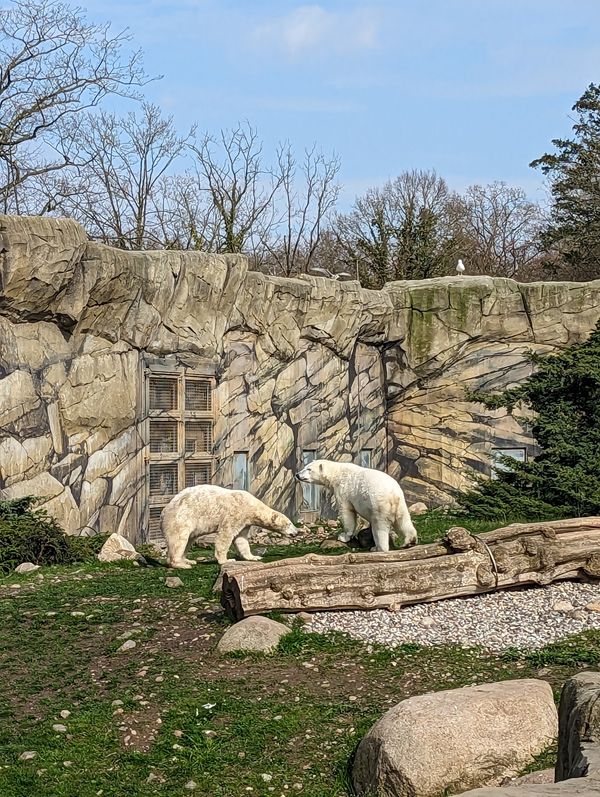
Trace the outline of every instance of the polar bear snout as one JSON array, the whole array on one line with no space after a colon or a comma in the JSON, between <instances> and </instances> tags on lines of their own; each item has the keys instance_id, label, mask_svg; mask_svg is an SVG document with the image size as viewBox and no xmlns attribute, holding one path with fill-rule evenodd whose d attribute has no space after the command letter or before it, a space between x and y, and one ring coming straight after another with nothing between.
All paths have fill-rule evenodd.
<instances>
[{"instance_id":1,"label":"polar bear snout","mask_svg":"<svg viewBox=\"0 0 600 797\"><path fill-rule=\"evenodd\" d=\"M297 536L299 532L299 529L292 523L291 522L284 531L285 536L293 537Z\"/></svg>"},{"instance_id":2,"label":"polar bear snout","mask_svg":"<svg viewBox=\"0 0 600 797\"><path fill-rule=\"evenodd\" d=\"M300 471L295 474L295 479L302 482L311 482L311 472L307 466Z\"/></svg>"}]
</instances>

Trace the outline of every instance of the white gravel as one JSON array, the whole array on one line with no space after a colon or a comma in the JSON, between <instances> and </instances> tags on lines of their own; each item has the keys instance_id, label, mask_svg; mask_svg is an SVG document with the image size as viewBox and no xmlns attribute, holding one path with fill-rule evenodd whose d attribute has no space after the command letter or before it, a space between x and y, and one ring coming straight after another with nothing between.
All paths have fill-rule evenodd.
<instances>
[{"instance_id":1,"label":"white gravel","mask_svg":"<svg viewBox=\"0 0 600 797\"><path fill-rule=\"evenodd\" d=\"M343 632L354 638L391 647L407 643L419 643L425 645L459 645L465 647L479 646L491 652L500 652L508 648L537 649L559 639L591 629L600 629L600 584L562 582L543 587L535 587L511 591L502 591L476 596L405 607L394 613L384 610L332 612L315 613L305 627L307 631L323 633L333 630Z\"/></svg>"}]
</instances>

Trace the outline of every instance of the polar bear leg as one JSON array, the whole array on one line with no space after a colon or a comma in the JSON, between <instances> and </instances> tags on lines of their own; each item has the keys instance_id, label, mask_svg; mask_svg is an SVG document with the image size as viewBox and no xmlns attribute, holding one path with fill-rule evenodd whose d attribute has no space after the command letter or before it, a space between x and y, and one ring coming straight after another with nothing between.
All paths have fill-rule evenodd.
<instances>
[{"instance_id":1,"label":"polar bear leg","mask_svg":"<svg viewBox=\"0 0 600 797\"><path fill-rule=\"evenodd\" d=\"M372 532L375 543L375 547L370 550L385 552L389 551L391 524L386 520L380 520L372 522Z\"/></svg>"},{"instance_id":2,"label":"polar bear leg","mask_svg":"<svg viewBox=\"0 0 600 797\"><path fill-rule=\"evenodd\" d=\"M196 563L186 558L185 554L190 542L190 530L184 527L174 530L162 527L167 541L168 555L168 563L170 567L180 569L190 569Z\"/></svg>"},{"instance_id":3,"label":"polar bear leg","mask_svg":"<svg viewBox=\"0 0 600 797\"><path fill-rule=\"evenodd\" d=\"M234 540L234 544L242 559L248 561L259 561L263 558L252 554L249 544L248 537L249 530L245 528Z\"/></svg>"},{"instance_id":4,"label":"polar bear leg","mask_svg":"<svg viewBox=\"0 0 600 797\"><path fill-rule=\"evenodd\" d=\"M340 507L340 517L343 527L343 531L338 536L338 540L344 542L348 542L355 536L357 521L357 517L353 507L349 504L345 504Z\"/></svg>"},{"instance_id":5,"label":"polar bear leg","mask_svg":"<svg viewBox=\"0 0 600 797\"><path fill-rule=\"evenodd\" d=\"M228 559L227 555L230 547L234 539L238 534L238 528L234 529L228 524L222 524L219 528L215 541L215 556L217 563L221 565L226 563L236 561L233 559Z\"/></svg>"}]
</instances>

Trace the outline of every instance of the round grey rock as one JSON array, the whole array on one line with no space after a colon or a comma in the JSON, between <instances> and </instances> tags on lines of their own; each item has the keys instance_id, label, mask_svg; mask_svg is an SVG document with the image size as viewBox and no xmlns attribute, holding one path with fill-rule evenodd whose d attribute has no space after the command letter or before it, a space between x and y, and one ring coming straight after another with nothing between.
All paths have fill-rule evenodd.
<instances>
[{"instance_id":1,"label":"round grey rock","mask_svg":"<svg viewBox=\"0 0 600 797\"><path fill-rule=\"evenodd\" d=\"M40 569L40 565L37 565L31 562L24 562L15 567L15 572L19 574L24 574L28 573L33 572Z\"/></svg>"},{"instance_id":2,"label":"round grey rock","mask_svg":"<svg viewBox=\"0 0 600 797\"><path fill-rule=\"evenodd\" d=\"M225 653L237 651L246 651L271 652L278 644L282 636L289 633L289 628L283 624L259 615L245 618L228 629L218 643L217 648L220 652Z\"/></svg>"}]
</instances>

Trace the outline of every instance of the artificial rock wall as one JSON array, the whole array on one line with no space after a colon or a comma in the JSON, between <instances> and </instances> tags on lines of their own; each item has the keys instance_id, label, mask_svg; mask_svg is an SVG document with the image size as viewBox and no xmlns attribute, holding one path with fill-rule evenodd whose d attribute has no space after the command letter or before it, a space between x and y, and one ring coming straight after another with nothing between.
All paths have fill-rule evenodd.
<instances>
[{"instance_id":1,"label":"artificial rock wall","mask_svg":"<svg viewBox=\"0 0 600 797\"><path fill-rule=\"evenodd\" d=\"M356 283L309 277L283 279L249 271L244 257L184 252L124 252L91 242L72 220L31 217L0 217L0 488L3 496L40 495L70 534L119 531L139 540L147 497L147 437L143 405L145 363L150 360L192 368L208 368L216 377L215 483L231 487L233 451L249 452L253 493L296 518L301 497L292 477L304 450L315 450L320 458L358 459L361 449L371 449L372 466L385 469L401 481L409 501L421 499L432 505L449 501L449 488L465 484L472 469L489 473L491 448L531 447L531 440L515 421L499 411L491 413L465 400L465 388L502 388L527 376L526 350L553 351L586 337L600 316L600 282L519 284L507 279L462 277L391 283L379 292L362 289Z\"/></svg>"}]
</instances>

